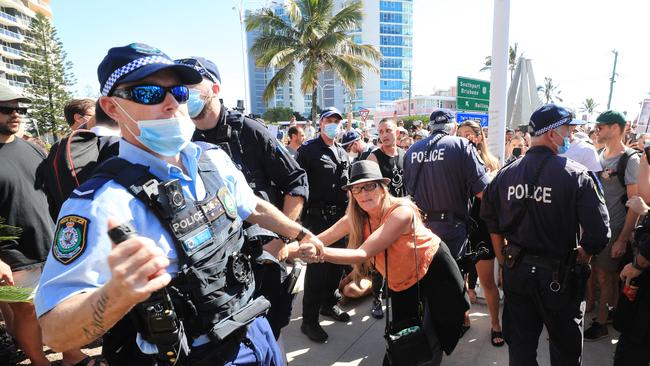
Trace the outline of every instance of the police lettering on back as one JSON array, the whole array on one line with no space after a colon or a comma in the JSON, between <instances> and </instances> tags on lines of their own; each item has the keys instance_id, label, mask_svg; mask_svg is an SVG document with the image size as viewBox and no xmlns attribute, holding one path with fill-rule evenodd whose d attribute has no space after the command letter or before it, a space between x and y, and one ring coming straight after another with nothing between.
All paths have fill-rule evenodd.
<instances>
[{"instance_id":1,"label":"police lettering on back","mask_svg":"<svg viewBox=\"0 0 650 366\"><path fill-rule=\"evenodd\" d=\"M443 161L446 148L440 148L435 150L427 151L422 151L414 152L411 156L411 163L417 162L420 163L425 163L439 161ZM435 140L430 140L429 145L430 143Z\"/></svg>"},{"instance_id":2,"label":"police lettering on back","mask_svg":"<svg viewBox=\"0 0 650 366\"><path fill-rule=\"evenodd\" d=\"M529 184L520 184L508 186L507 193L507 200L509 201L513 200L532 199L539 203L543 203L548 204L552 203L551 196L552 188L550 187L537 186Z\"/></svg>"}]
</instances>

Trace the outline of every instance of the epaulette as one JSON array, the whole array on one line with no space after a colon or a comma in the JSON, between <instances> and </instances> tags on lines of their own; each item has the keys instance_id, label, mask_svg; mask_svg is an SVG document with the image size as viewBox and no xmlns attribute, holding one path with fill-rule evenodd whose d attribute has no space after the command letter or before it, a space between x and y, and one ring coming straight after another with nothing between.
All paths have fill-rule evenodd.
<instances>
[{"instance_id":1,"label":"epaulette","mask_svg":"<svg viewBox=\"0 0 650 366\"><path fill-rule=\"evenodd\" d=\"M105 184L113 178L108 177L100 176L98 177L92 177L72 191L72 192L69 198L82 199L86 199L90 200L94 199L95 192Z\"/></svg>"}]
</instances>

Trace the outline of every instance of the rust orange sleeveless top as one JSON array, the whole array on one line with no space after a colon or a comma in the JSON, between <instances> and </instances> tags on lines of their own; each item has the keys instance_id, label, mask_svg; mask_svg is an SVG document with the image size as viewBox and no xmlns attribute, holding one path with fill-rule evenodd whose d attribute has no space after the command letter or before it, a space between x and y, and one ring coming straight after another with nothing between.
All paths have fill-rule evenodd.
<instances>
[{"instance_id":1,"label":"rust orange sleeveless top","mask_svg":"<svg viewBox=\"0 0 650 366\"><path fill-rule=\"evenodd\" d=\"M428 269L433 257L436 252L439 245L439 239L427 228L420 222L416 222L415 233L415 243L412 229L401 235L388 249L388 264L389 268L388 281L389 288L394 291L402 291L407 289L412 286L427 273ZM383 250L374 257L375 267L385 278L385 255ZM382 218L380 224L384 224L392 211L400 205L397 204L388 209ZM371 234L369 225L367 222L364 227L364 240L368 238ZM415 251L417 251L418 272L416 276L416 262ZM412 228L412 222L408 227Z\"/></svg>"}]
</instances>

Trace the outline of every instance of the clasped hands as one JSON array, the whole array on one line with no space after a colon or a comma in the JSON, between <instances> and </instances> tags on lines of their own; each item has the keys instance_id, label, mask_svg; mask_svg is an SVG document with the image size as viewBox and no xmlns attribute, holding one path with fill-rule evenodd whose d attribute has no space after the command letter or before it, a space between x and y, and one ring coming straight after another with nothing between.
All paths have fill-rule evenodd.
<instances>
[{"instance_id":1,"label":"clasped hands","mask_svg":"<svg viewBox=\"0 0 650 366\"><path fill-rule=\"evenodd\" d=\"M299 250L299 258L305 262L310 263L317 263L324 262L324 256L325 248L323 244L319 239L314 237L308 241L301 244Z\"/></svg>"}]
</instances>

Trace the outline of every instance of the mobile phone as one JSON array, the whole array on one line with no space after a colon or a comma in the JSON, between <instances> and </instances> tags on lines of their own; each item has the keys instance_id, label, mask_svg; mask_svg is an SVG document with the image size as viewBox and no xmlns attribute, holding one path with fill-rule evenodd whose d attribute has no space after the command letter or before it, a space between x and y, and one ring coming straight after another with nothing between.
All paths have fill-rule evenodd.
<instances>
[{"instance_id":1,"label":"mobile phone","mask_svg":"<svg viewBox=\"0 0 650 366\"><path fill-rule=\"evenodd\" d=\"M512 151L512 155L518 158L520 155L521 157L522 149L519 147L514 147Z\"/></svg>"},{"instance_id":2,"label":"mobile phone","mask_svg":"<svg viewBox=\"0 0 650 366\"><path fill-rule=\"evenodd\" d=\"M650 146L646 145L644 149L645 154L646 158L647 161L650 166Z\"/></svg>"}]
</instances>

